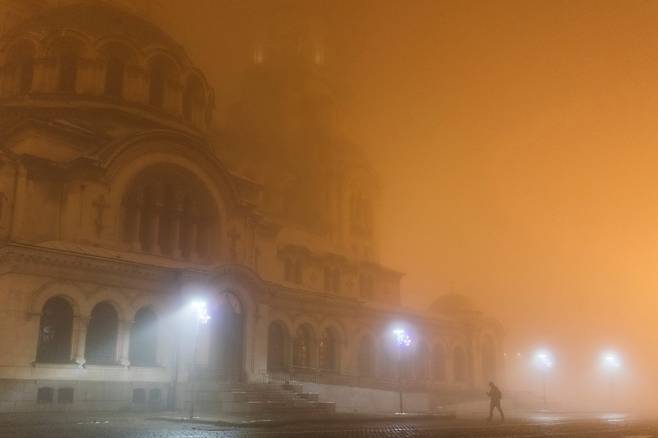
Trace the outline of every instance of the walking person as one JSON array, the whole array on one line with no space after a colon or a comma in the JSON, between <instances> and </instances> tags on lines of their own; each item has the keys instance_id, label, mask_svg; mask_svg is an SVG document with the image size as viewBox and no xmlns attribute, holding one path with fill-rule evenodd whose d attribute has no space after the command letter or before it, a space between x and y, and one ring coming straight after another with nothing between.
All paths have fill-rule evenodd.
<instances>
[{"instance_id":1,"label":"walking person","mask_svg":"<svg viewBox=\"0 0 658 438\"><path fill-rule=\"evenodd\" d=\"M490 399L490 407L488 421L492 420L494 409L497 408L499 412L501 417L501 421L504 422L505 418L503 411L501 407L502 392L493 382L489 382L490 389L487 393Z\"/></svg>"}]
</instances>

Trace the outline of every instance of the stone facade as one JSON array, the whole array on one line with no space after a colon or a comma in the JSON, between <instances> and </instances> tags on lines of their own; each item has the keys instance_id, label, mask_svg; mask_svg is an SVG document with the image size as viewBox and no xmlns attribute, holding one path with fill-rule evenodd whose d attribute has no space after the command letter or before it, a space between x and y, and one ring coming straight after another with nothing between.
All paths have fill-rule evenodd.
<instances>
[{"instance_id":1,"label":"stone facade","mask_svg":"<svg viewBox=\"0 0 658 438\"><path fill-rule=\"evenodd\" d=\"M454 297L445 299L429 312L411 312L400 307L400 274L377 261L377 177L364 160L337 147L328 148L334 155L321 157L322 165L299 175L264 157L286 155L257 147L261 116L235 110L227 128L213 128L214 93L203 76L169 36L146 20L98 2L72 4L42 11L7 30L0 44L0 392L0 412L45 409L99 409L183 407L190 398L190 382L217 381L232 384L278 380L304 382L353 401L402 386L426 401L424 407L467 396L501 372L502 334L499 325ZM267 108L258 94L268 82L251 76L243 107ZM413 335L413 344L399 356L391 337L391 328L400 325ZM210 320L200 325L191 303L205 302ZM315 160L321 152L307 152L302 159ZM311 91L315 103L325 92ZM260 57L254 68L266 69Z\"/></svg>"}]
</instances>

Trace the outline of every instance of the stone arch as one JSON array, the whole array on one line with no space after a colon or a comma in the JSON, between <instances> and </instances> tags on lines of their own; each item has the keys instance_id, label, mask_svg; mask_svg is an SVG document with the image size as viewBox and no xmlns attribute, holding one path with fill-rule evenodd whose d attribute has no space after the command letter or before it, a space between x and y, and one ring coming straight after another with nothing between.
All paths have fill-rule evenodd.
<instances>
[{"instance_id":1,"label":"stone arch","mask_svg":"<svg viewBox=\"0 0 658 438\"><path fill-rule=\"evenodd\" d=\"M83 315L91 315L91 312L96 305L102 302L109 302L116 310L119 321L131 321L132 313L130 310L131 306L123 292L121 290L104 288L98 288L86 299L84 306Z\"/></svg>"},{"instance_id":2,"label":"stone arch","mask_svg":"<svg viewBox=\"0 0 658 438\"><path fill-rule=\"evenodd\" d=\"M113 365L117 363L117 358L120 322L119 312L116 306L111 302L106 300L98 302L92 309L87 330L85 349L85 355L87 363L97 365Z\"/></svg>"},{"instance_id":3,"label":"stone arch","mask_svg":"<svg viewBox=\"0 0 658 438\"><path fill-rule=\"evenodd\" d=\"M445 347L442 342L435 342L432 349L431 372L432 380L439 382L442 382L446 380L447 356L447 351Z\"/></svg>"},{"instance_id":4,"label":"stone arch","mask_svg":"<svg viewBox=\"0 0 658 438\"><path fill-rule=\"evenodd\" d=\"M103 94L109 97L119 98L123 98L125 93L126 73L127 69L132 65L137 64L138 55L134 47L129 43L122 40L114 39L108 39L96 47L100 58L103 62L103 71L104 75L103 84Z\"/></svg>"},{"instance_id":5,"label":"stone arch","mask_svg":"<svg viewBox=\"0 0 658 438\"><path fill-rule=\"evenodd\" d=\"M397 353L391 340L389 335L386 334L387 328L384 328L378 332L381 333L377 338L377 343L379 347L377 351L377 374L380 379L390 381L394 379L397 372L397 368L398 364Z\"/></svg>"},{"instance_id":6,"label":"stone arch","mask_svg":"<svg viewBox=\"0 0 658 438\"><path fill-rule=\"evenodd\" d=\"M51 298L57 296L61 296L68 300L72 307L76 316L80 315L86 310L85 303L86 299L81 286L69 281L64 281L54 280L44 284L32 292L29 300L28 309L28 315L40 315L44 304Z\"/></svg>"},{"instance_id":7,"label":"stone arch","mask_svg":"<svg viewBox=\"0 0 658 438\"><path fill-rule=\"evenodd\" d=\"M158 316L151 306L143 306L137 310L131 329L129 351L129 358L131 365L140 366L154 366L157 364L159 321Z\"/></svg>"},{"instance_id":8,"label":"stone arch","mask_svg":"<svg viewBox=\"0 0 658 438\"><path fill-rule=\"evenodd\" d=\"M148 101L149 105L163 110L167 108L167 104L170 97L172 86L178 84L180 80L180 67L176 59L162 52L159 51L148 56L146 62L149 81Z\"/></svg>"},{"instance_id":9,"label":"stone arch","mask_svg":"<svg viewBox=\"0 0 658 438\"><path fill-rule=\"evenodd\" d=\"M53 56L59 46L63 42L67 43L71 42L80 49L80 55L87 57L91 57L93 44L91 38L84 33L73 29L67 28L65 29L60 29L55 32L51 32L44 37L41 42L41 47L45 56Z\"/></svg>"},{"instance_id":10,"label":"stone arch","mask_svg":"<svg viewBox=\"0 0 658 438\"><path fill-rule=\"evenodd\" d=\"M177 167L195 175L211 197L216 208L215 214L217 230L226 230L226 217L232 214L236 205L234 188L228 177L228 173L214 156L210 155L205 146L197 143L186 137L163 132L154 132L147 135L137 137L118 147L109 148L105 153L106 177L111 188L109 202L114 208L110 211L112 224L110 227L119 241L125 212L121 207L123 198L130 187L131 182L145 169L154 165L165 165ZM227 252L227 245L220 242L218 249Z\"/></svg>"},{"instance_id":11,"label":"stone arch","mask_svg":"<svg viewBox=\"0 0 658 438\"><path fill-rule=\"evenodd\" d=\"M123 183L141 168L149 165L143 161L162 162L180 165L193 171L217 192L216 201L225 208L229 206L221 200L237 200L236 195L230 177L230 173L212 151L210 145L193 137L183 135L179 132L163 130L157 130L139 134L121 143L108 146L100 155L104 166L107 170L106 175L109 180L123 180Z\"/></svg>"},{"instance_id":12,"label":"stone arch","mask_svg":"<svg viewBox=\"0 0 658 438\"><path fill-rule=\"evenodd\" d=\"M19 38L11 43L6 50L3 61L3 92L10 94L26 94L32 91L34 78L36 55L37 57L37 46L35 42L26 38Z\"/></svg>"},{"instance_id":13,"label":"stone arch","mask_svg":"<svg viewBox=\"0 0 658 438\"><path fill-rule=\"evenodd\" d=\"M363 378L372 378L376 375L377 353L375 338L371 333L367 332L362 334L358 339L356 368L359 376Z\"/></svg>"},{"instance_id":14,"label":"stone arch","mask_svg":"<svg viewBox=\"0 0 658 438\"><path fill-rule=\"evenodd\" d=\"M305 369L314 368L316 364L317 348L318 343L316 330L312 322L306 320L296 321L293 342L293 366L298 369Z\"/></svg>"},{"instance_id":15,"label":"stone arch","mask_svg":"<svg viewBox=\"0 0 658 438\"><path fill-rule=\"evenodd\" d=\"M460 344L458 344L453 347L453 380L458 383L466 383L468 378L468 363L466 351L464 347Z\"/></svg>"},{"instance_id":16,"label":"stone arch","mask_svg":"<svg viewBox=\"0 0 658 438\"><path fill-rule=\"evenodd\" d=\"M208 117L210 113L210 104L208 98L207 86L202 76L194 72L190 72L187 76L184 81L182 101L182 113L184 118L198 127L204 127L207 122Z\"/></svg>"},{"instance_id":17,"label":"stone arch","mask_svg":"<svg viewBox=\"0 0 658 438\"><path fill-rule=\"evenodd\" d=\"M80 79L80 70L81 61L89 51L89 45L87 39L74 32L59 33L58 36L49 41L47 45L48 56L56 60L56 78L54 86L54 91L64 93L77 93Z\"/></svg>"},{"instance_id":18,"label":"stone arch","mask_svg":"<svg viewBox=\"0 0 658 438\"><path fill-rule=\"evenodd\" d=\"M145 295L139 294L137 298L130 302L129 307L129 312L127 315L127 321L133 322L137 313L140 309L148 307L155 313L158 318L162 318L166 311L166 303L164 303L157 297L152 294Z\"/></svg>"},{"instance_id":19,"label":"stone arch","mask_svg":"<svg viewBox=\"0 0 658 438\"><path fill-rule=\"evenodd\" d=\"M261 293L261 283L257 276L247 269L236 267L229 267L222 272L200 283L189 284L187 288L190 294L195 290L206 290L205 294L201 298L206 299L211 317L208 327L210 346L209 354L211 367L215 368L220 377L230 380L242 380L245 374L255 374L253 356L256 336L253 331L255 326L256 306L252 295ZM229 363L223 360L230 356Z\"/></svg>"},{"instance_id":20,"label":"stone arch","mask_svg":"<svg viewBox=\"0 0 658 438\"><path fill-rule=\"evenodd\" d=\"M430 351L428 342L422 339L420 339L417 344L414 354L414 376L416 380L421 381L425 381L429 380L430 370Z\"/></svg>"},{"instance_id":21,"label":"stone arch","mask_svg":"<svg viewBox=\"0 0 658 438\"><path fill-rule=\"evenodd\" d=\"M130 181L130 187L124 194L121 204L124 210L122 232L124 242L136 250L183 259L209 261L215 258L216 254L211 253L213 247L208 244L220 236L220 214L210 192L201 179L183 167L161 163L146 167Z\"/></svg>"},{"instance_id":22,"label":"stone arch","mask_svg":"<svg viewBox=\"0 0 658 438\"><path fill-rule=\"evenodd\" d=\"M483 382L495 381L497 376L497 366L496 362L497 356L497 351L495 343L492 336L486 334L482 337L481 348L481 366Z\"/></svg>"},{"instance_id":23,"label":"stone arch","mask_svg":"<svg viewBox=\"0 0 658 438\"><path fill-rule=\"evenodd\" d=\"M347 332L346 328L342 322L332 318L324 318L321 323L320 326L322 329L329 328L333 330L337 336L337 340L340 344L345 345L347 344L347 338L346 334Z\"/></svg>"},{"instance_id":24,"label":"stone arch","mask_svg":"<svg viewBox=\"0 0 658 438\"><path fill-rule=\"evenodd\" d=\"M289 367L289 361L291 345L291 336L288 325L283 320L275 319L270 322L268 326L267 359L267 368L268 372L276 372L287 371Z\"/></svg>"},{"instance_id":25,"label":"stone arch","mask_svg":"<svg viewBox=\"0 0 658 438\"><path fill-rule=\"evenodd\" d=\"M322 331L320 332L318 346L318 361L319 369L323 371L334 372L340 372L341 368L341 349L342 339L340 331L336 327L335 325L324 325Z\"/></svg>"},{"instance_id":26,"label":"stone arch","mask_svg":"<svg viewBox=\"0 0 658 438\"><path fill-rule=\"evenodd\" d=\"M41 312L37 344L36 362L45 363L67 363L71 361L73 335L74 313L73 307L70 300L61 295L56 295L49 298L45 303Z\"/></svg>"}]
</instances>

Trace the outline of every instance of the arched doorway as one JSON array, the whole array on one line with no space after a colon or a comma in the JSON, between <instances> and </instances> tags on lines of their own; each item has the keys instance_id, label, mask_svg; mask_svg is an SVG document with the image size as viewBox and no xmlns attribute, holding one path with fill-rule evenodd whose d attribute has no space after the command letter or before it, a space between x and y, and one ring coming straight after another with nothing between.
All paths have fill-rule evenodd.
<instances>
[{"instance_id":1,"label":"arched doorway","mask_svg":"<svg viewBox=\"0 0 658 438\"><path fill-rule=\"evenodd\" d=\"M439 382L443 382L446 377L446 366L445 351L442 345L438 344L434 347L432 359L432 372L433 380Z\"/></svg>"},{"instance_id":2,"label":"arched doorway","mask_svg":"<svg viewBox=\"0 0 658 438\"><path fill-rule=\"evenodd\" d=\"M293 366L298 369L304 370L313 367L313 358L314 354L313 351L315 346L314 343L315 335L311 326L307 324L299 326L295 335L293 351Z\"/></svg>"},{"instance_id":3,"label":"arched doorway","mask_svg":"<svg viewBox=\"0 0 658 438\"><path fill-rule=\"evenodd\" d=\"M221 380L236 382L243 380L243 354L244 332L244 315L242 305L236 296L230 293L224 293L219 296L217 304L211 311L211 318L209 322L210 339L209 358L209 367L214 370Z\"/></svg>"},{"instance_id":4,"label":"arched doorway","mask_svg":"<svg viewBox=\"0 0 658 438\"><path fill-rule=\"evenodd\" d=\"M275 321L270 324L268 331L268 345L267 370L271 372L277 372L286 371L288 368L288 338L289 338L287 330L283 323L279 321Z\"/></svg>"},{"instance_id":5,"label":"arched doorway","mask_svg":"<svg viewBox=\"0 0 658 438\"><path fill-rule=\"evenodd\" d=\"M463 348L459 346L454 348L453 367L453 377L455 382L460 383L465 383L467 379L467 363L466 354Z\"/></svg>"},{"instance_id":6,"label":"arched doorway","mask_svg":"<svg viewBox=\"0 0 658 438\"><path fill-rule=\"evenodd\" d=\"M482 348L482 376L485 383L495 380L496 376L496 350L495 346L493 342L490 337L485 337L483 341Z\"/></svg>"},{"instance_id":7,"label":"arched doorway","mask_svg":"<svg viewBox=\"0 0 658 438\"><path fill-rule=\"evenodd\" d=\"M330 372L338 372L340 368L338 345L338 339L335 330L326 327L322 332L320 338L318 355L319 357L319 366L320 370Z\"/></svg>"},{"instance_id":8,"label":"arched doorway","mask_svg":"<svg viewBox=\"0 0 658 438\"><path fill-rule=\"evenodd\" d=\"M65 363L71 361L71 341L73 321L73 309L67 300L61 297L55 297L48 300L44 305L40 321L38 343L36 361L40 363Z\"/></svg>"},{"instance_id":9,"label":"arched doorway","mask_svg":"<svg viewBox=\"0 0 658 438\"><path fill-rule=\"evenodd\" d=\"M118 316L116 310L110 303L105 301L98 304L93 308L87 331L85 352L88 364L109 365L116 364L116 352L118 332Z\"/></svg>"},{"instance_id":10,"label":"arched doorway","mask_svg":"<svg viewBox=\"0 0 658 438\"><path fill-rule=\"evenodd\" d=\"M364 378L373 377L374 373L375 350L373 341L371 335L364 335L359 344L358 350L357 365L359 376Z\"/></svg>"},{"instance_id":11,"label":"arched doorway","mask_svg":"<svg viewBox=\"0 0 658 438\"><path fill-rule=\"evenodd\" d=\"M156 365L157 361L158 327L158 322L157 317L151 309L147 308L142 308L136 314L134 324L131 331L129 352L131 365L151 367Z\"/></svg>"}]
</instances>

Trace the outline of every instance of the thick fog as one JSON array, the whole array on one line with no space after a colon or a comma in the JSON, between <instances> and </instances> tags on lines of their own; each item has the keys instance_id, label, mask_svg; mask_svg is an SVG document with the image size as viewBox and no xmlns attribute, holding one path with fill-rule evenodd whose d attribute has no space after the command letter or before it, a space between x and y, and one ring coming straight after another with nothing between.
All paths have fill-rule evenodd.
<instances>
[{"instance_id":1,"label":"thick fog","mask_svg":"<svg viewBox=\"0 0 658 438\"><path fill-rule=\"evenodd\" d=\"M405 305L421 308L443 293L458 293L470 297L482 311L497 317L506 329L507 390L541 391L542 378L532 361L541 347L553 354L553 366L547 378L548 396L554 404L598 410L614 395L616 408L652 408L656 404L658 277L658 82L658 2L636 1L299 1L161 0L150 13L188 49L195 63L205 71L217 93L217 124L220 128L242 71L274 37L296 45L301 37L318 44L326 77L334 94L337 131L363 148L382 178L381 231L383 261L407 273L403 285ZM615 351L621 359L613 377L601 367L603 351Z\"/></svg>"}]
</instances>

